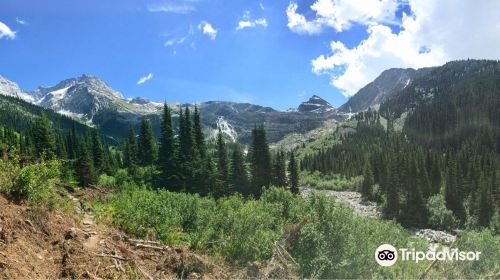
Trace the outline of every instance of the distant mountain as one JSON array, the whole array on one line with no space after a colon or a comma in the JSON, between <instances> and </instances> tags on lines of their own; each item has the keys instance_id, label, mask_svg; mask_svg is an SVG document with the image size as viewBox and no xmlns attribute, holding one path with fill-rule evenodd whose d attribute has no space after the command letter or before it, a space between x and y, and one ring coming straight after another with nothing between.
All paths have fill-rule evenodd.
<instances>
[{"instance_id":1,"label":"distant mountain","mask_svg":"<svg viewBox=\"0 0 500 280\"><path fill-rule=\"evenodd\" d=\"M411 68L405 69L394 68L383 71L373 82L371 82L361 89L343 105L338 110L343 113L355 113L366 110L371 107L377 107L386 100L399 91L409 86L413 80L430 72L433 68L424 68L416 70Z\"/></svg>"},{"instance_id":2,"label":"distant mountain","mask_svg":"<svg viewBox=\"0 0 500 280\"><path fill-rule=\"evenodd\" d=\"M413 80L410 85L396 92L380 106L380 110L386 114L390 112L395 118L419 105L427 103L434 100L438 96L442 96L456 90L457 86L464 88L476 86L476 90L481 90L474 79L482 78L486 79L490 82L495 80L500 74L500 62L493 60L462 60L458 61L452 61L438 67L428 68L420 75ZM467 98L476 98L471 93Z\"/></svg>"},{"instance_id":3,"label":"distant mountain","mask_svg":"<svg viewBox=\"0 0 500 280\"><path fill-rule=\"evenodd\" d=\"M320 97L316 95L313 95L309 100L300 104L297 110L299 112L307 112L322 113L329 112L335 110L335 108L328 102Z\"/></svg>"},{"instance_id":4,"label":"distant mountain","mask_svg":"<svg viewBox=\"0 0 500 280\"><path fill-rule=\"evenodd\" d=\"M325 106L323 110L302 111L300 105L298 111L279 111L269 107L265 107L246 103L212 101L200 104L200 111L202 115L204 124L211 129L216 129L218 124L227 122L238 136L238 140L247 143L250 141L250 134L252 127L256 124L264 124L267 130L268 138L270 142L275 142L280 140L285 136L291 133L304 133L322 126L326 120L333 120L338 117L332 107ZM222 117L224 122L220 122Z\"/></svg>"},{"instance_id":5,"label":"distant mountain","mask_svg":"<svg viewBox=\"0 0 500 280\"><path fill-rule=\"evenodd\" d=\"M159 134L160 115L163 104L139 97L128 100L102 80L92 75L83 75L79 77L67 79L52 87L39 87L35 90L30 92L23 92L18 85L4 78L0 79L0 94L16 97L31 103L100 127L103 133L118 140L126 137L127 128L130 123L138 127L140 119L144 117L152 122L154 130ZM209 138L214 136L219 127L227 136L228 140L250 143L251 128L256 124L264 124L267 129L269 142L277 142L290 133L304 133L322 126L325 121L341 118L327 101L315 95L292 111L279 111L272 108L253 104L218 101L211 101L198 104L202 117L202 121ZM171 104L174 113L173 118L176 123L180 104ZM194 104L183 104L193 109Z\"/></svg>"},{"instance_id":6,"label":"distant mountain","mask_svg":"<svg viewBox=\"0 0 500 280\"><path fill-rule=\"evenodd\" d=\"M0 92L2 95L9 96L21 99L31 103L35 102L35 98L30 95L23 92L17 84L9 80L8 80L2 76L0 76Z\"/></svg>"}]
</instances>

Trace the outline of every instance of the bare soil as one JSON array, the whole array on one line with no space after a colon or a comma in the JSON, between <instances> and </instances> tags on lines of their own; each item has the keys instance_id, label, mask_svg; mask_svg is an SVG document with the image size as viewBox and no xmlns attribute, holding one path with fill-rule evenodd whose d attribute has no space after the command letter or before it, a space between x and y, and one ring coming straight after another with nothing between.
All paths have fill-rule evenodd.
<instances>
[{"instance_id":1,"label":"bare soil","mask_svg":"<svg viewBox=\"0 0 500 280\"><path fill-rule=\"evenodd\" d=\"M54 279L58 278L99 279L161 279L184 278L199 279L228 278L233 269L220 260L214 260L201 254L197 254L186 249L160 245L159 242L147 240L134 240L119 230L95 223L91 213L83 211L79 205L79 199L70 196L75 203L75 213L66 213L61 211L13 203L0 194L0 279Z\"/></svg>"}]
</instances>

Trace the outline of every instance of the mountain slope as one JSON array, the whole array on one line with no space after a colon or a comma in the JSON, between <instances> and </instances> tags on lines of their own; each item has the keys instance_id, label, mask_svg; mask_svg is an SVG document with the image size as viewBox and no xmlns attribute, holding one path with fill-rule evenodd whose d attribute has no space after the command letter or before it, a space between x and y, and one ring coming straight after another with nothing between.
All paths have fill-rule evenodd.
<instances>
[{"instance_id":1,"label":"mountain slope","mask_svg":"<svg viewBox=\"0 0 500 280\"><path fill-rule=\"evenodd\" d=\"M344 104L339 109L340 112L347 113L355 113L366 110L371 107L378 107L378 106L397 92L405 88L415 79L428 73L433 68L424 68L416 70L411 68L405 69L393 68L384 71L372 82L361 89Z\"/></svg>"}]
</instances>

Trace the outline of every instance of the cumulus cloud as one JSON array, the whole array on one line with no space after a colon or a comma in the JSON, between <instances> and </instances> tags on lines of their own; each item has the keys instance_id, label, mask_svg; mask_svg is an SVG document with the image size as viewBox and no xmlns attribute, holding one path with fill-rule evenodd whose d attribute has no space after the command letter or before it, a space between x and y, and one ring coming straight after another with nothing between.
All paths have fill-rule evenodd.
<instances>
[{"instance_id":1,"label":"cumulus cloud","mask_svg":"<svg viewBox=\"0 0 500 280\"><path fill-rule=\"evenodd\" d=\"M148 81L152 79L153 78L153 74L151 73L149 73L149 74L145 76L140 78L137 83L139 85L143 84Z\"/></svg>"},{"instance_id":2,"label":"cumulus cloud","mask_svg":"<svg viewBox=\"0 0 500 280\"><path fill-rule=\"evenodd\" d=\"M247 28L252 28L258 26L267 27L267 20L264 18L262 18L254 20L251 19L250 11L245 11L245 12L242 18L243 19L238 22L238 27L237 25L236 30L241 30Z\"/></svg>"},{"instance_id":3,"label":"cumulus cloud","mask_svg":"<svg viewBox=\"0 0 500 280\"><path fill-rule=\"evenodd\" d=\"M15 39L16 35L16 32L11 30L7 25L2 22L0 22L0 39L4 38L11 39Z\"/></svg>"},{"instance_id":4,"label":"cumulus cloud","mask_svg":"<svg viewBox=\"0 0 500 280\"><path fill-rule=\"evenodd\" d=\"M202 31L202 33L210 37L211 40L215 40L217 35L217 29L216 29L209 23L205 21L203 21L198 25L198 29Z\"/></svg>"},{"instance_id":5,"label":"cumulus cloud","mask_svg":"<svg viewBox=\"0 0 500 280\"><path fill-rule=\"evenodd\" d=\"M151 12L161 12L181 14L188 14L197 10L195 5L197 1L198 0L171 0L163 2L159 3L151 4L148 7L148 11Z\"/></svg>"},{"instance_id":6,"label":"cumulus cloud","mask_svg":"<svg viewBox=\"0 0 500 280\"><path fill-rule=\"evenodd\" d=\"M330 27L339 32L348 29L355 23L367 25L382 22L391 23L396 21L395 17L395 13L400 4L400 0L365 0L361 1L345 0L318 0L309 7L316 14L315 19L307 20L304 15L297 13L298 5L292 1L287 8L288 26L292 31L301 34L316 34L321 32L326 27Z\"/></svg>"},{"instance_id":7,"label":"cumulus cloud","mask_svg":"<svg viewBox=\"0 0 500 280\"><path fill-rule=\"evenodd\" d=\"M377 17L366 17L366 13L360 11L359 15L352 14L344 18L359 19L369 19L365 22L369 36L355 47L347 48L341 41L333 41L330 45L330 53L321 55L312 60L312 69L314 73L331 75L331 84L341 90L345 96L352 96L362 87L373 80L384 70L395 67L402 68L408 67L417 68L440 65L451 60L473 58L500 59L500 49L495 46L500 45L500 14L496 11L500 10L500 2L492 1L443 0L438 2L430 0L407 0L406 4L411 7L412 15L403 14L400 23L401 32L395 33L388 25L389 17L385 16ZM337 19L337 24L327 25L336 30L344 30L349 28L347 23L359 21ZM402 3L394 0L394 6ZM319 22L317 17L311 22ZM325 0L318 0L314 5ZM335 9L345 9L340 6ZM388 7L392 6L386 3Z\"/></svg>"},{"instance_id":8,"label":"cumulus cloud","mask_svg":"<svg viewBox=\"0 0 500 280\"><path fill-rule=\"evenodd\" d=\"M288 19L288 23L287 25L289 29L296 33L301 34L317 34L321 32L322 28L321 24L316 21L307 21L305 16L297 13L298 5L292 2L288 7L286 12Z\"/></svg>"}]
</instances>

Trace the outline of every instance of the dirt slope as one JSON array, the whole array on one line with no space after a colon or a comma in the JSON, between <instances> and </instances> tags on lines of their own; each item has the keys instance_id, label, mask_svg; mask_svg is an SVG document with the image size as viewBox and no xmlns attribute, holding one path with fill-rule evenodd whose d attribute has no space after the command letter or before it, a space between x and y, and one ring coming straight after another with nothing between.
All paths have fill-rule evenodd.
<instances>
[{"instance_id":1,"label":"dirt slope","mask_svg":"<svg viewBox=\"0 0 500 280\"><path fill-rule=\"evenodd\" d=\"M182 248L163 246L154 241L134 240L127 237L124 233L112 228L95 224L91 213L66 213L56 210L50 211L46 209L15 204L10 201L4 196L0 194L0 279L53 279L57 278L116 279L147 279L200 278L206 279L231 277L227 271L235 271L225 266L223 262L215 263L208 257L194 253ZM75 206L75 212L81 211L78 199L73 198Z\"/></svg>"}]
</instances>

